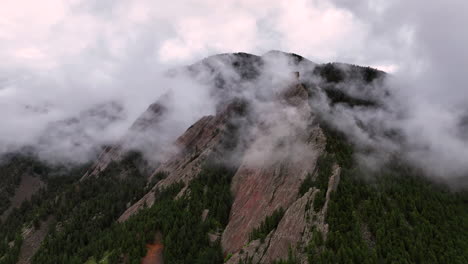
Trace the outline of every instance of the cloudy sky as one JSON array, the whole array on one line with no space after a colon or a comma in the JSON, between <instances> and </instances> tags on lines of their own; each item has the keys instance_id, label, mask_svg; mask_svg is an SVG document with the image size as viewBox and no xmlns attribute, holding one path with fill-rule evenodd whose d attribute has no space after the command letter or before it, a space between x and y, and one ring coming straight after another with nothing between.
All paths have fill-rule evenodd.
<instances>
[{"instance_id":1,"label":"cloudy sky","mask_svg":"<svg viewBox=\"0 0 468 264\"><path fill-rule=\"evenodd\" d=\"M121 102L126 110L125 122L118 124L120 129L111 129L101 136L109 138L121 136L114 131L121 131L171 84L161 82L160 73L170 67L192 63L211 54L240 51L261 54L273 49L297 53L319 63L334 61L373 66L391 73L397 77L402 97L417 105L413 112L415 121L407 128L416 134L422 131L438 131L426 136L431 140L451 129L459 116L467 110L468 93L465 77L468 66L468 30L468 0L410 0L178 0L46 0L38 1L16 0L2 0L0 11L0 117L2 121L0 132L0 145L26 142L43 129L45 124L71 116L98 103L115 100ZM436 122L444 125L429 125Z\"/></svg>"}]
</instances>

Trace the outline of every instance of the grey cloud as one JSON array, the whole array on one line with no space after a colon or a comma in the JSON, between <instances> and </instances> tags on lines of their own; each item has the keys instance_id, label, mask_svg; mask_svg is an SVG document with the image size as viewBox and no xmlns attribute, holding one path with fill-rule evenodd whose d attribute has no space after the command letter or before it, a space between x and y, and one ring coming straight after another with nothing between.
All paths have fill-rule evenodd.
<instances>
[{"instance_id":1,"label":"grey cloud","mask_svg":"<svg viewBox=\"0 0 468 264\"><path fill-rule=\"evenodd\" d=\"M379 130L396 129L405 134L408 157L437 174L459 174L467 169L467 145L462 124L467 112L468 93L464 78L468 63L468 53L464 50L468 45L468 37L466 32L468 2L464 1L356 1L342 0L298 1L293 4L288 1L224 1L220 4L212 1L173 1L162 9L160 4L149 1L107 1L91 2L75 1L66 4L53 0L47 0L41 4L51 7L39 12L28 12L19 5L4 6L8 13L1 14L9 23L0 29L0 117L3 123L0 132L0 151L5 151L17 146L37 143L43 132L50 125L76 116L102 103L112 101L122 106L121 117L99 132L93 122L81 122L78 131L85 131L95 144L106 144L122 137L135 119L152 103L163 94L172 94L167 103L175 104L165 134L168 139L181 132L201 115L214 113L216 103L207 84L216 79L216 74L208 70L202 72L208 81L195 82L187 78L173 79L164 77L168 68L189 63L214 53L237 51L260 53L273 49L291 51L322 62L335 60L358 64L398 66L397 70L386 85L394 98L386 98L385 110L371 112L364 109L339 106L331 108L326 102L318 102L319 110L334 118L344 131L351 131L350 136L363 143L378 144L392 151L398 147L381 135ZM382 89L361 90L355 83L348 83L341 88L354 95L383 99ZM280 74L296 70L286 63L279 63L271 70L281 83ZM222 73L237 86L239 75L226 68ZM374 124L376 132L370 135L359 126L360 122ZM19 19L24 12L32 23ZM39 9L42 5L35 5L30 9ZM252 86L260 83L242 83ZM270 83L269 88L279 83Z\"/></svg>"}]
</instances>

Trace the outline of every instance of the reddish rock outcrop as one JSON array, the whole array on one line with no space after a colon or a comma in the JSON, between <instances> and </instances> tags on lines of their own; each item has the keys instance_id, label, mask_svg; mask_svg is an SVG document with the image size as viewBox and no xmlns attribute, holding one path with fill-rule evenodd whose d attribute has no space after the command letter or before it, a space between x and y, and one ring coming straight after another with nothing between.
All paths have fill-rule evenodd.
<instances>
[{"instance_id":1,"label":"reddish rock outcrop","mask_svg":"<svg viewBox=\"0 0 468 264\"><path fill-rule=\"evenodd\" d=\"M234 253L226 263L231 264L239 263L239 260L251 260L251 263L271 263L280 259L287 259L290 250L292 250L298 262L304 264L308 263L306 254L304 254L308 243L313 236L312 228L315 228L325 239L328 231L328 225L325 221L325 216L330 196L337 184L340 171L339 167L335 165L329 180L326 198L326 202L320 210L314 212L314 199L319 190L313 187L301 197L294 201L287 209L276 229L270 232L263 242L256 240L250 242L246 241L242 248Z\"/></svg>"},{"instance_id":2,"label":"reddish rock outcrop","mask_svg":"<svg viewBox=\"0 0 468 264\"><path fill-rule=\"evenodd\" d=\"M326 139L309 105L307 91L299 82L299 73L294 73L291 79L292 84L285 89L281 89L268 100L257 102L246 111L246 103L256 99L248 99L244 101L233 101L213 115L203 117L185 131L173 144L176 150L161 162L149 178L153 178L158 173L164 172L168 175L161 180L145 195L137 202L129 207L119 218L119 222L125 221L143 207L155 204L155 191L180 181L188 184L200 171L202 166L207 160L221 155L225 152L223 144L236 117L243 115L242 145L247 147L237 154L240 158L238 169L233 177L231 188L234 199L228 224L221 236L221 242L224 252L233 255L227 263L236 263L241 259L250 258L255 263L270 263L275 260L287 258L290 247L301 253L312 235L311 227L315 226L325 237L329 227L324 221L331 192L335 189L339 179L339 167L335 165L329 183L328 190L321 190L326 192L326 201L322 209L317 212L313 210L313 200L319 189L312 188L300 198L298 191L307 174L315 172L318 157L325 151ZM276 210L283 207L285 214L276 228L262 241L249 241L249 233ZM163 114L165 109L153 104L145 115L136 122L132 128L157 128L158 116ZM96 175L112 161L121 158L122 150L118 147L113 147L104 152L89 175ZM306 257L298 252L298 260L305 263ZM184 188L179 195L185 192Z\"/></svg>"},{"instance_id":3,"label":"reddish rock outcrop","mask_svg":"<svg viewBox=\"0 0 468 264\"><path fill-rule=\"evenodd\" d=\"M299 188L306 175L315 171L317 158L325 151L326 139L321 129L315 120L307 101L307 94L301 84L291 86L280 94L280 100L285 106L278 109L276 115L285 117L280 125L269 120L261 121L262 126L254 141L246 151L243 162L233 179L232 190L235 198L231 210L229 222L222 236L222 245L226 254L233 254L227 263L237 263L241 260L250 260L254 263L271 263L279 259L287 259L289 250L293 250L300 263L307 263L307 258L302 252L313 234L311 230L313 226L325 237L329 227L325 222L325 217L331 192L335 190L339 180L340 169L336 164L330 177L327 190L320 190L326 193L326 202L321 210L314 212L313 201L318 190L312 187L303 197L298 197ZM249 242L249 234L278 208L283 208L286 212L275 230L270 233L263 242L258 240ZM287 126L286 134L282 129L283 125Z\"/></svg>"},{"instance_id":4,"label":"reddish rock outcrop","mask_svg":"<svg viewBox=\"0 0 468 264\"><path fill-rule=\"evenodd\" d=\"M314 119L307 101L307 93L301 84L291 86L281 95L280 100L285 105L276 109L275 120L283 120L281 124L268 120L260 121L263 125L252 144L246 151L242 165L234 176L232 186L232 191L235 198L231 210L229 222L222 236L222 245L225 252L234 253L240 250L248 241L249 232L260 225L263 220L277 209L282 208L286 210L297 200L299 187L307 174L314 171L317 158L324 151L325 143L325 137L318 125L313 125ZM283 244L287 244L287 240L281 240ZM282 255L282 251L276 254ZM287 254L287 245L285 249Z\"/></svg>"},{"instance_id":5,"label":"reddish rock outcrop","mask_svg":"<svg viewBox=\"0 0 468 264\"><path fill-rule=\"evenodd\" d=\"M281 161L277 160L273 155L265 157L265 162L261 165L252 166L247 159L245 162L234 176L232 190L235 197L230 216L229 222L223 234L222 241L223 248L227 252L235 252L241 249L243 245L247 243L249 233L278 208L288 209L293 202L297 199L299 188L306 175L314 170L317 158L324 149L324 137L319 128L315 128L309 138L311 139L308 144L304 139L305 147L299 157L288 158L289 155L296 155L299 153L292 153L283 148L275 150L279 152L284 151L285 159ZM249 154L249 150L247 150L246 158ZM270 164L269 160L276 161Z\"/></svg>"},{"instance_id":6,"label":"reddish rock outcrop","mask_svg":"<svg viewBox=\"0 0 468 264\"><path fill-rule=\"evenodd\" d=\"M141 199L125 211L117 221L124 221L145 205L151 206L154 202L155 196L154 194L156 190L170 185L173 183L180 181L187 183L195 177L200 171L204 161L209 157L214 156L219 156L222 150L224 137L228 131L228 123L242 112L243 108L245 107L244 102L239 101L235 101L231 103L222 111L215 116L207 116L203 117L193 125L187 129L185 133L176 140L175 145L179 150L157 168L150 178L160 172L165 172L169 173L166 178L160 181ZM181 192L185 192L184 188Z\"/></svg>"},{"instance_id":7,"label":"reddish rock outcrop","mask_svg":"<svg viewBox=\"0 0 468 264\"><path fill-rule=\"evenodd\" d=\"M254 119L243 132L242 137L247 148L242 153L241 163L233 178L231 189L234 199L228 224L222 234L221 241L224 251L233 255L228 263L235 263L248 255L256 263L269 263L277 259L287 258L289 247L298 248L303 247L311 237L311 227L316 226L318 230L326 234L328 227L324 221L327 204L318 212L313 212L313 199L318 190L312 188L303 197L298 197L299 187L308 174L314 172L317 159L325 149L326 139L308 104L308 95L306 89L293 78L294 83L275 96L274 102L249 109L248 115ZM144 197L127 209L117 221L124 221L145 205L151 206L155 201L155 191L178 181L189 183L199 172L203 163L210 157L221 155L223 142L229 125L234 115L244 111L242 103L233 102L214 116L204 116L193 125L181 136L175 142L178 151L173 154L156 169L151 177L160 172L168 172L167 177L156 184ZM264 219L279 208L283 208L286 213L276 229L269 234L263 244L259 241L248 242L249 233L261 224ZM332 189L336 186L339 170L335 168L327 194L327 202Z\"/></svg>"},{"instance_id":8,"label":"reddish rock outcrop","mask_svg":"<svg viewBox=\"0 0 468 264\"><path fill-rule=\"evenodd\" d=\"M320 224L313 220L315 212L311 209L312 207L314 198L318 190L312 187L308 192L298 199L288 208L279 224L277 228L268 235L263 243L259 240L252 241L240 251L234 254L226 264L235 264L250 257L253 263L269 263L279 259L283 259L288 256L288 250L297 246L306 245L312 235L310 230L313 225ZM299 260L302 257L297 256ZM297 248L295 251L298 252Z\"/></svg>"}]
</instances>

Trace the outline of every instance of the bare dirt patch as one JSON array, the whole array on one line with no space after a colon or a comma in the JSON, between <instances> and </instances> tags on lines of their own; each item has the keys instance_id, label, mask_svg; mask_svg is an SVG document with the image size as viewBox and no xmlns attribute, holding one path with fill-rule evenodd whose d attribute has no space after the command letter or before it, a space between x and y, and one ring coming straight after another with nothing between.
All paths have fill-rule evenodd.
<instances>
[{"instance_id":1,"label":"bare dirt patch","mask_svg":"<svg viewBox=\"0 0 468 264\"><path fill-rule=\"evenodd\" d=\"M147 249L147 253L145 257L142 259L141 264L163 264L163 251L164 247L162 243L161 244L162 239L162 235L158 232L155 237L155 242L152 244L148 244L146 245Z\"/></svg>"},{"instance_id":2,"label":"bare dirt patch","mask_svg":"<svg viewBox=\"0 0 468 264\"><path fill-rule=\"evenodd\" d=\"M146 246L148 251L146 256L143 258L141 263L144 264L162 264L163 262L162 251L163 253L163 246L161 243L158 243L154 244L147 244Z\"/></svg>"}]
</instances>

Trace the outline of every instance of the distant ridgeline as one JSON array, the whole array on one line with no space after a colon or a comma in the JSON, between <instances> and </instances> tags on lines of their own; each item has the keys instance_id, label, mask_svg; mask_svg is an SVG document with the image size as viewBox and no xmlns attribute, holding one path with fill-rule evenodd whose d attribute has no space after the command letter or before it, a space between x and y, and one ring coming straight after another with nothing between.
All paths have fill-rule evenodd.
<instances>
[{"instance_id":1,"label":"distant ridgeline","mask_svg":"<svg viewBox=\"0 0 468 264\"><path fill-rule=\"evenodd\" d=\"M241 133L232 132L239 128L223 119L230 115L204 118L187 130L181 138L187 141L187 148L150 176L142 167L142 154L134 151L123 153L120 158L112 161L94 177L81 178L91 166L87 164L71 169L52 167L30 155L12 155L4 159L0 165L0 212L2 216L0 227L0 264L27 263L45 264L50 263L140 263L147 252L147 245L155 242L156 234L162 234L164 263L409 263L468 263L468 191L454 192L442 185L437 185L429 181L416 169L396 158L377 171L366 171L357 164L353 157L356 146L324 119L318 116L316 127L307 132L307 141L320 154L301 178L291 173L295 163L276 162L261 170L246 169L241 157L228 166L223 160L231 153L248 154L248 146L242 151L236 153ZM365 84L378 83L385 73L370 68L346 65L332 63L311 67L308 73L317 77L331 104L344 104L363 107L378 107L380 102L365 98L358 98L347 93L340 85L353 79ZM235 70L240 71L241 78L256 79L258 68L251 63L262 64L262 57L241 53L228 56ZM238 249L225 237L236 218L231 209L242 208L260 208L255 215L248 215L254 224L238 222L244 229L241 236L234 233L232 237L242 242ZM25 175L39 178L44 186L15 209L12 202ZM269 178L276 185L274 193L263 193L255 188L255 176ZM290 202L270 203L265 208L255 202L265 197L269 198L261 201L276 201L281 194L291 198ZM309 97L316 94L317 83L303 83ZM298 184L291 196L283 193L291 182ZM296 65L307 60L294 54L287 54ZM281 256L268 248L285 248ZM218 85L227 86L226 81L219 75ZM220 126L207 133L207 124ZM124 213L131 215L123 221L117 221ZM297 234L292 230L294 226L304 227ZM242 193L242 186L250 187L249 193ZM211 138L198 138L206 132ZM194 63L191 70L196 72L198 66ZM208 57L203 63L211 65ZM245 114L236 109L238 115ZM218 133L226 133L218 138Z\"/></svg>"}]
</instances>

